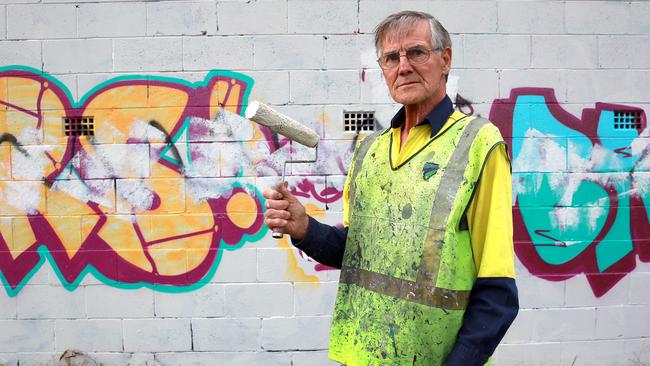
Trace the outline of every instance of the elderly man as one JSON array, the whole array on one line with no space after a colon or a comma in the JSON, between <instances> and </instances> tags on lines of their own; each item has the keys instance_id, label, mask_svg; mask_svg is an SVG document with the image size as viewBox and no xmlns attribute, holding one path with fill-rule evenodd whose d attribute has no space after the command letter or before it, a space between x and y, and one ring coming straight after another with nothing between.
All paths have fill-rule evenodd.
<instances>
[{"instance_id":1,"label":"elderly man","mask_svg":"<svg viewBox=\"0 0 650 366\"><path fill-rule=\"evenodd\" d=\"M296 246L318 261L341 269L339 288L332 321L329 357L345 365L482 365L487 362L518 312L518 299L514 276L514 256L512 239L511 176L506 146L497 128L485 119L468 116L455 110L446 92L446 82L451 66L452 52L449 34L435 18L425 13L406 11L390 15L376 27L375 40L379 63L391 96L404 107L392 119L390 128L367 137L357 146L344 189L344 229L322 224L307 215L304 208L285 186L264 191L266 202L265 224L271 228L283 228Z\"/></svg>"}]
</instances>

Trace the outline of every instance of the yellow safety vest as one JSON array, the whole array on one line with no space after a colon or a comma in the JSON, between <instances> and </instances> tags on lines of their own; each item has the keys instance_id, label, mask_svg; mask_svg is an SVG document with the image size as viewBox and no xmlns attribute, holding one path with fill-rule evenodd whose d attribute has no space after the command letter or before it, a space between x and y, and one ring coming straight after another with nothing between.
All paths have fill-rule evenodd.
<instances>
[{"instance_id":1,"label":"yellow safety vest","mask_svg":"<svg viewBox=\"0 0 650 366\"><path fill-rule=\"evenodd\" d=\"M461 223L488 154L496 146L504 142L497 128L483 118L466 117L458 121L433 139L411 158L398 166L391 166L390 154L392 134L386 131L369 136L358 146L350 169L351 183L349 191L350 223L331 331L329 357L348 366L391 365L442 365L454 344L476 275L469 234Z\"/></svg>"}]
</instances>

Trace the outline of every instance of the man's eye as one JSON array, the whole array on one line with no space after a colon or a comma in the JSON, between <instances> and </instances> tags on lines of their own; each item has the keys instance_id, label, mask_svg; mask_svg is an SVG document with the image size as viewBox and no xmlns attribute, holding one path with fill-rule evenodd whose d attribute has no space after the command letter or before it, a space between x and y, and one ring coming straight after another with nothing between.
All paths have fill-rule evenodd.
<instances>
[{"instance_id":1,"label":"man's eye","mask_svg":"<svg viewBox=\"0 0 650 366\"><path fill-rule=\"evenodd\" d=\"M426 52L424 49L420 48L413 48L408 50L407 51L407 56L412 57L416 57L424 55Z\"/></svg>"},{"instance_id":2,"label":"man's eye","mask_svg":"<svg viewBox=\"0 0 650 366\"><path fill-rule=\"evenodd\" d=\"M399 53L389 53L384 55L384 61L386 62L390 62L399 61L400 55L399 57Z\"/></svg>"}]
</instances>

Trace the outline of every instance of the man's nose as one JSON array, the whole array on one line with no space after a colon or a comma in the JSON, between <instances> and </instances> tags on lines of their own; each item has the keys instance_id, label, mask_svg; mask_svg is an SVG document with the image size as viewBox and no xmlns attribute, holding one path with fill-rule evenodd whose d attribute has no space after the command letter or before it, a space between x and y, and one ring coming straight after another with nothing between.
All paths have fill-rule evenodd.
<instances>
[{"instance_id":1,"label":"man's nose","mask_svg":"<svg viewBox=\"0 0 650 366\"><path fill-rule=\"evenodd\" d=\"M412 66L409 61L406 55L401 55L400 53L399 72L400 75L412 72L413 70Z\"/></svg>"}]
</instances>

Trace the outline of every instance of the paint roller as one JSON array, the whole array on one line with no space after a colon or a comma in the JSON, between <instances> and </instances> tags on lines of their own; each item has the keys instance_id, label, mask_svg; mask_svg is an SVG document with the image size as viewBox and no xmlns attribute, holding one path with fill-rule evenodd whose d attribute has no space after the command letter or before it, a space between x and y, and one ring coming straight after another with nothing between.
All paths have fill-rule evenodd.
<instances>
[{"instance_id":1,"label":"paint roller","mask_svg":"<svg viewBox=\"0 0 650 366\"><path fill-rule=\"evenodd\" d=\"M245 118L267 127L273 132L280 134L291 140L308 147L315 148L315 156L313 160L285 160L283 165L282 178L280 185L285 183L286 164L307 163L313 163L317 161L319 136L315 131L290 118L278 112L267 105L258 101L252 101L248 106L245 113ZM277 239L282 238L284 233L282 228L277 228L273 230L272 236Z\"/></svg>"}]
</instances>

